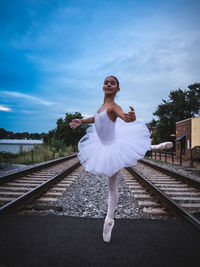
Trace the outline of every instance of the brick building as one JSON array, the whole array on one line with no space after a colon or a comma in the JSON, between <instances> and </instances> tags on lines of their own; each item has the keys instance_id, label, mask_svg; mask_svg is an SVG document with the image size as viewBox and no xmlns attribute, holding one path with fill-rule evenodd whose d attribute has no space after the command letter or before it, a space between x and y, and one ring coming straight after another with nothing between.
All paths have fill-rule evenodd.
<instances>
[{"instance_id":1,"label":"brick building","mask_svg":"<svg viewBox=\"0 0 200 267\"><path fill-rule=\"evenodd\" d=\"M191 149L193 149L199 146L200 146L200 116L195 118L191 118L177 122L176 123L176 157L180 159L180 154L182 155L182 159L185 160L190 160L191 158Z\"/></svg>"}]
</instances>

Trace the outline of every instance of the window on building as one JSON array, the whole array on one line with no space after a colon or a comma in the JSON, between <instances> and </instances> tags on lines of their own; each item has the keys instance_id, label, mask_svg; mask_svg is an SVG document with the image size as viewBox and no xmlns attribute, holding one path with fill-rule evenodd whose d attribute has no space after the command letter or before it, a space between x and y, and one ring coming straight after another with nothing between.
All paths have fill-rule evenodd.
<instances>
[{"instance_id":1,"label":"window on building","mask_svg":"<svg viewBox=\"0 0 200 267\"><path fill-rule=\"evenodd\" d=\"M190 149L190 140L188 138L187 143L187 149Z\"/></svg>"}]
</instances>

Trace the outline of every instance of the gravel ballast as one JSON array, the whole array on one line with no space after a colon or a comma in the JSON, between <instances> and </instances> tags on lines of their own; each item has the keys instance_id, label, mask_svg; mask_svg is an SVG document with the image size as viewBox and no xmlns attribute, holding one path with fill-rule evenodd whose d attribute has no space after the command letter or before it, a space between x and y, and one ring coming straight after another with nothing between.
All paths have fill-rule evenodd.
<instances>
[{"instance_id":1,"label":"gravel ballast","mask_svg":"<svg viewBox=\"0 0 200 267\"><path fill-rule=\"evenodd\" d=\"M108 195L108 177L103 175L97 176L83 170L79 174L77 179L58 201L57 204L62 205L63 209L62 213L58 212L56 213L61 215L76 216L85 217L102 218L106 216L107 209ZM121 174L119 174L118 179L118 186L119 200L115 214L115 218L142 218L143 216L133 195L130 191L125 182Z\"/></svg>"}]
</instances>

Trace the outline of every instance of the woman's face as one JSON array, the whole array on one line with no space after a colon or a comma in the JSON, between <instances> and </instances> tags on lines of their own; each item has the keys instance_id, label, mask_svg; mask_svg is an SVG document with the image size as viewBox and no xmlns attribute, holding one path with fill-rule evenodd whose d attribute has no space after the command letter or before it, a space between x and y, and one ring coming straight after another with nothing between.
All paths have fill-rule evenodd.
<instances>
[{"instance_id":1,"label":"woman's face","mask_svg":"<svg viewBox=\"0 0 200 267\"><path fill-rule=\"evenodd\" d=\"M116 94L120 89L119 90L118 85L116 79L114 77L108 76L109 77L105 78L103 88L103 92L104 90L105 94L110 95Z\"/></svg>"}]
</instances>

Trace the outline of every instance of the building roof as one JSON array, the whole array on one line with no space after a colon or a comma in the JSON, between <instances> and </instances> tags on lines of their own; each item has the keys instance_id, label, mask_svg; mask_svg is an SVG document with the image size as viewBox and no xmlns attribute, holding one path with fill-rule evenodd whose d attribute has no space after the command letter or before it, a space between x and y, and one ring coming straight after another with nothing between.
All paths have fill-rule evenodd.
<instances>
[{"instance_id":1,"label":"building roof","mask_svg":"<svg viewBox=\"0 0 200 267\"><path fill-rule=\"evenodd\" d=\"M181 135L174 140L175 141L181 141L184 137L185 139L185 134L183 134Z\"/></svg>"},{"instance_id":2,"label":"building roof","mask_svg":"<svg viewBox=\"0 0 200 267\"><path fill-rule=\"evenodd\" d=\"M187 118L189 119L186 119L176 122L176 124L189 120L193 119L191 118Z\"/></svg>"},{"instance_id":3,"label":"building roof","mask_svg":"<svg viewBox=\"0 0 200 267\"><path fill-rule=\"evenodd\" d=\"M195 119L200 118L200 116L196 116L198 117L194 117L183 120L176 122L177 123L175 124L180 123L184 121L191 120Z\"/></svg>"},{"instance_id":4,"label":"building roof","mask_svg":"<svg viewBox=\"0 0 200 267\"><path fill-rule=\"evenodd\" d=\"M0 144L10 144L25 145L30 145L39 144L43 144L43 141L41 140L32 140L16 139L0 139Z\"/></svg>"}]
</instances>

